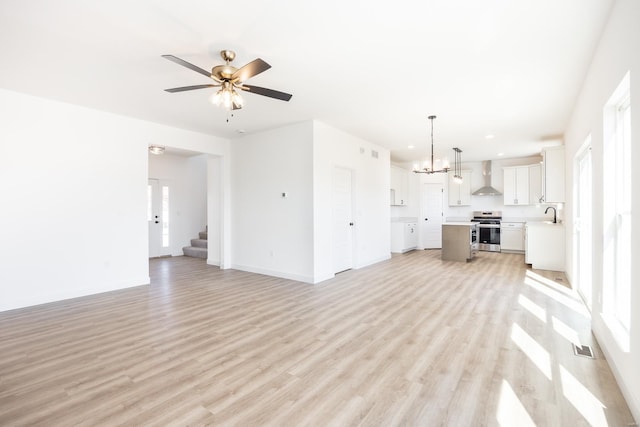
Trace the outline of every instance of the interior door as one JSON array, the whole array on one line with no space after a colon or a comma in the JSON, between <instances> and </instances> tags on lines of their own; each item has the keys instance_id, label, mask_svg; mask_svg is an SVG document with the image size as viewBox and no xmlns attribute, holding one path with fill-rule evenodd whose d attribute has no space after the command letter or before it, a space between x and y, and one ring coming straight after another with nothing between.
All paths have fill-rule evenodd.
<instances>
[{"instance_id":1,"label":"interior door","mask_svg":"<svg viewBox=\"0 0 640 427\"><path fill-rule=\"evenodd\" d=\"M169 203L170 189L166 182L161 182L157 179L148 179L148 194L147 212L149 235L149 258L165 256L170 254L169 228Z\"/></svg>"},{"instance_id":2,"label":"interior door","mask_svg":"<svg viewBox=\"0 0 640 427\"><path fill-rule=\"evenodd\" d=\"M354 225L352 213L352 174L351 170L342 168L334 168L333 175L333 230L332 234L333 252L333 271L337 273L353 268L353 229Z\"/></svg>"},{"instance_id":3,"label":"interior door","mask_svg":"<svg viewBox=\"0 0 640 427\"><path fill-rule=\"evenodd\" d=\"M420 228L421 232L421 243L423 248L427 249L442 248L442 243L443 204L443 184L439 183L424 183L422 187Z\"/></svg>"}]
</instances>

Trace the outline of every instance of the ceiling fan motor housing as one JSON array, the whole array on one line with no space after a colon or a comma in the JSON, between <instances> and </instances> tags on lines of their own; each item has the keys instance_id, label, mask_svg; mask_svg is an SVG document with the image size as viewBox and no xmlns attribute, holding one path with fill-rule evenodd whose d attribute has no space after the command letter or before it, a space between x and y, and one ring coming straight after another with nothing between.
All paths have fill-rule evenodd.
<instances>
[{"instance_id":1,"label":"ceiling fan motor housing","mask_svg":"<svg viewBox=\"0 0 640 427\"><path fill-rule=\"evenodd\" d=\"M214 66L211 73L212 77L218 81L222 81L231 80L233 74L238 70L234 67L227 64L223 65Z\"/></svg>"}]
</instances>

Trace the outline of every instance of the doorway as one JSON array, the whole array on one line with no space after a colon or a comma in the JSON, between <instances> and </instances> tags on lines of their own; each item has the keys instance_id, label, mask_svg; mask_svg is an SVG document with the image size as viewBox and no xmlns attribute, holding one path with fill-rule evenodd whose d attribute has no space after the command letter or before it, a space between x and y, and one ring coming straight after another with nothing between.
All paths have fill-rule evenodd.
<instances>
[{"instance_id":1,"label":"doorway","mask_svg":"<svg viewBox=\"0 0 640 427\"><path fill-rule=\"evenodd\" d=\"M353 268L353 210L352 201L353 185L352 181L353 177L352 171L344 168L336 167L333 171L333 226L332 235L333 257L333 270L335 274Z\"/></svg>"},{"instance_id":2,"label":"doorway","mask_svg":"<svg viewBox=\"0 0 640 427\"><path fill-rule=\"evenodd\" d=\"M422 185L421 204L421 219L420 234L422 247L425 249L438 249L442 248L442 233L443 211L443 183L425 183Z\"/></svg>"},{"instance_id":3,"label":"doorway","mask_svg":"<svg viewBox=\"0 0 640 427\"><path fill-rule=\"evenodd\" d=\"M591 137L589 136L577 154L574 164L576 188L575 195L574 226L574 273L578 290L586 305L591 309L592 305L592 211L592 170Z\"/></svg>"}]
</instances>

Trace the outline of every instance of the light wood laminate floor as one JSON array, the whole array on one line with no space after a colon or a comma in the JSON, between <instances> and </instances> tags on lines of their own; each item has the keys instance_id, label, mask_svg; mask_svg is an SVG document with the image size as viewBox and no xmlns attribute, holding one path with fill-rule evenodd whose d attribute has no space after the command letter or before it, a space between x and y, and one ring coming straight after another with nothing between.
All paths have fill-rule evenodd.
<instances>
[{"instance_id":1,"label":"light wood laminate floor","mask_svg":"<svg viewBox=\"0 0 640 427\"><path fill-rule=\"evenodd\" d=\"M332 280L314 286L277 278L207 266L203 260L183 257L150 260L151 285L0 313L0 425L84 426L209 425L335 425L568 426L593 425L625 426L634 422L602 354L590 332L588 311L564 284L564 275L525 268L522 255L481 252L471 263L442 262L439 250L410 252L366 268L342 273ZM574 356L571 343L594 345L596 360Z\"/></svg>"}]
</instances>

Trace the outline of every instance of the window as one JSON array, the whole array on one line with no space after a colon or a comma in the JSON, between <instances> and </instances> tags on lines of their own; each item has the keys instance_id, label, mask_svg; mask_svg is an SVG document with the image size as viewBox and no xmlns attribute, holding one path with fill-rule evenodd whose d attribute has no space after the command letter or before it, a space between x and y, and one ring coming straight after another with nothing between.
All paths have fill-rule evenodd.
<instances>
[{"instance_id":1,"label":"window","mask_svg":"<svg viewBox=\"0 0 640 427\"><path fill-rule=\"evenodd\" d=\"M575 229L574 238L574 275L577 279L578 290L590 310L592 309L592 266L593 262L592 253L592 216L593 206L592 195L593 191L592 180L592 162L591 135L589 135L576 155L574 162L574 172L575 200L573 213Z\"/></svg>"},{"instance_id":2,"label":"window","mask_svg":"<svg viewBox=\"0 0 640 427\"><path fill-rule=\"evenodd\" d=\"M147 198L147 221L151 221L153 217L153 190L152 185L148 185Z\"/></svg>"},{"instance_id":3,"label":"window","mask_svg":"<svg viewBox=\"0 0 640 427\"><path fill-rule=\"evenodd\" d=\"M632 195L631 166L631 137L629 72L627 74L604 108L604 120L603 175L604 180L603 219L603 312L609 320L614 320L610 326L617 337L627 341L630 327L631 243L631 217Z\"/></svg>"},{"instance_id":4,"label":"window","mask_svg":"<svg viewBox=\"0 0 640 427\"><path fill-rule=\"evenodd\" d=\"M169 186L162 186L162 247L169 247L169 214L170 216L169 207Z\"/></svg>"}]
</instances>

